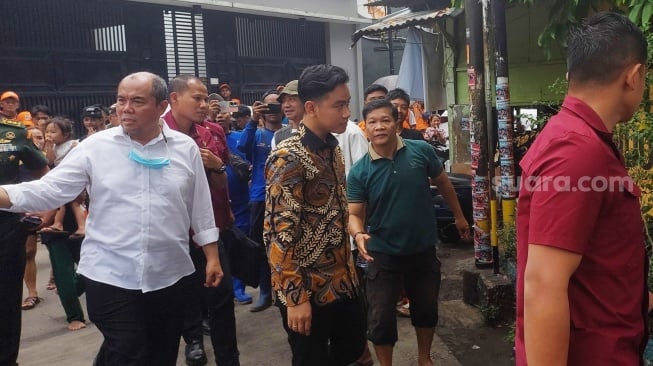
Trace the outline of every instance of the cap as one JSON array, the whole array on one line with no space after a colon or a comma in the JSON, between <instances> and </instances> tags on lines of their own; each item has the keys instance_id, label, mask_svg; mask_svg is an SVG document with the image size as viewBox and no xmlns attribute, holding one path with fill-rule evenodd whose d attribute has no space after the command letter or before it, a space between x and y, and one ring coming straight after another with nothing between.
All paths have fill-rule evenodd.
<instances>
[{"instance_id":1,"label":"cap","mask_svg":"<svg viewBox=\"0 0 653 366\"><path fill-rule=\"evenodd\" d=\"M17 115L16 119L20 122L27 128L33 127L34 125L31 114L29 111L25 111L21 112Z\"/></svg>"},{"instance_id":2,"label":"cap","mask_svg":"<svg viewBox=\"0 0 653 366\"><path fill-rule=\"evenodd\" d=\"M100 107L96 106L88 106L83 109L82 114L82 118L88 117L93 118L102 118L103 116L102 110Z\"/></svg>"},{"instance_id":3,"label":"cap","mask_svg":"<svg viewBox=\"0 0 653 366\"><path fill-rule=\"evenodd\" d=\"M231 88L229 84L225 83L224 83L220 85L219 88L220 89L226 88L230 90L231 90Z\"/></svg>"},{"instance_id":4,"label":"cap","mask_svg":"<svg viewBox=\"0 0 653 366\"><path fill-rule=\"evenodd\" d=\"M224 98L220 95L216 93L212 93L208 95L208 100L211 101L216 100L220 101L224 101Z\"/></svg>"},{"instance_id":5,"label":"cap","mask_svg":"<svg viewBox=\"0 0 653 366\"><path fill-rule=\"evenodd\" d=\"M285 95L298 95L298 80L293 80L286 84L283 90L279 96L278 99L281 103Z\"/></svg>"},{"instance_id":6,"label":"cap","mask_svg":"<svg viewBox=\"0 0 653 366\"><path fill-rule=\"evenodd\" d=\"M5 91L0 97L0 101L4 101L5 99L12 98L19 100L19 98L18 94L12 91Z\"/></svg>"},{"instance_id":7,"label":"cap","mask_svg":"<svg viewBox=\"0 0 653 366\"><path fill-rule=\"evenodd\" d=\"M116 113L116 109L117 103L115 103L109 107L109 114L114 114Z\"/></svg>"},{"instance_id":8,"label":"cap","mask_svg":"<svg viewBox=\"0 0 653 366\"><path fill-rule=\"evenodd\" d=\"M252 114L250 107L242 104L238 106L238 111L233 113L233 116L236 117L251 116Z\"/></svg>"}]
</instances>

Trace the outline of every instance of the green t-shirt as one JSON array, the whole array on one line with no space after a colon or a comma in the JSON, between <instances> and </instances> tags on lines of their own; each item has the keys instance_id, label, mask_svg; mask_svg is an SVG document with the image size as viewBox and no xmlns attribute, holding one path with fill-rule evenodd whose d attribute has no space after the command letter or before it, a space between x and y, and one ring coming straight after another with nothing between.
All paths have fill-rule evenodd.
<instances>
[{"instance_id":1,"label":"green t-shirt","mask_svg":"<svg viewBox=\"0 0 653 366\"><path fill-rule=\"evenodd\" d=\"M347 178L347 191L348 201L352 203L366 203L366 229L372 237L366 249L393 255L408 255L418 253L433 248L437 241L437 232L435 212L432 202L428 177L437 177L442 173L443 168L432 147L424 141L399 139L394 159L383 158L371 150L352 167Z\"/></svg>"},{"instance_id":2,"label":"green t-shirt","mask_svg":"<svg viewBox=\"0 0 653 366\"><path fill-rule=\"evenodd\" d=\"M20 122L4 119L0 119L0 184L8 184L19 183L19 165L21 161L27 170L36 170L44 168L47 164L47 160L45 157L27 137L27 132Z\"/></svg>"}]
</instances>

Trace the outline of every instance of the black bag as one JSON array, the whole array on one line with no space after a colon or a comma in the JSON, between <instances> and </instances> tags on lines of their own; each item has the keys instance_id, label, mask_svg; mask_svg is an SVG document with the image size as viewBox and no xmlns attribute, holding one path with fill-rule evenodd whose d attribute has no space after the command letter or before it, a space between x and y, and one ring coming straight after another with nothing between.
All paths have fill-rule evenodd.
<instances>
[{"instance_id":1,"label":"black bag","mask_svg":"<svg viewBox=\"0 0 653 366\"><path fill-rule=\"evenodd\" d=\"M251 239L241 230L236 227L229 229L221 230L221 238L228 252L230 263L232 276L242 280L246 285L257 288L259 284L260 270L262 263L267 263L267 257L264 246Z\"/></svg>"},{"instance_id":2,"label":"black bag","mask_svg":"<svg viewBox=\"0 0 653 366\"><path fill-rule=\"evenodd\" d=\"M252 167L250 163L245 159L236 154L230 153L229 159L230 159L229 165L232 167L237 176L239 180L246 183L250 181L251 177L251 173Z\"/></svg>"}]
</instances>

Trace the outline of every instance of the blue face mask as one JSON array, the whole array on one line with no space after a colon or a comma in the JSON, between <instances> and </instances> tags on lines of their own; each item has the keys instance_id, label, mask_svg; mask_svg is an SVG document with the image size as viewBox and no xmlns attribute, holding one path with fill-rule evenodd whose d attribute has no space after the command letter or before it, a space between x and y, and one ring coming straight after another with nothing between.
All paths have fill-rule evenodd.
<instances>
[{"instance_id":1,"label":"blue face mask","mask_svg":"<svg viewBox=\"0 0 653 366\"><path fill-rule=\"evenodd\" d=\"M137 163L152 169L160 169L171 164L168 158L157 158L149 159L144 157L139 154L132 148L129 153L128 158L133 161L137 162Z\"/></svg>"}]
</instances>

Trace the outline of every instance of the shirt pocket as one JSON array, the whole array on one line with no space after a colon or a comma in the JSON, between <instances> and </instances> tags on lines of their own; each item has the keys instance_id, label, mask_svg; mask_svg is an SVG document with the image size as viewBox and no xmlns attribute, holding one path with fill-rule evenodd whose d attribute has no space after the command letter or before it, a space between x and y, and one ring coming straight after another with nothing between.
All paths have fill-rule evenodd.
<instances>
[{"instance_id":1,"label":"shirt pocket","mask_svg":"<svg viewBox=\"0 0 653 366\"><path fill-rule=\"evenodd\" d=\"M192 195L192 175L190 171L181 167L175 167L169 166L162 169L160 178L153 184L157 192L168 199L173 200L178 197L183 199Z\"/></svg>"}]
</instances>

